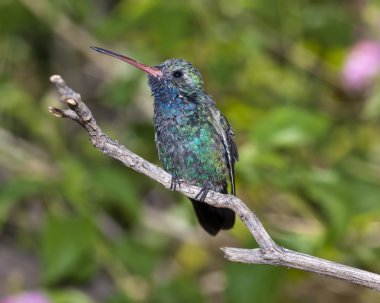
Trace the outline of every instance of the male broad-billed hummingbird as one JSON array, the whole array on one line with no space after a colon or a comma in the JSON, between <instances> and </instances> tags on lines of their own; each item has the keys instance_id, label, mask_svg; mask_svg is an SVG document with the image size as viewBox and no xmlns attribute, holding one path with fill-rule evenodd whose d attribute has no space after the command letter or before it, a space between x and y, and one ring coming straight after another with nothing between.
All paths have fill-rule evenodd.
<instances>
[{"instance_id":1,"label":"male broad-billed hummingbird","mask_svg":"<svg viewBox=\"0 0 380 303\"><path fill-rule=\"evenodd\" d=\"M202 227L211 235L215 235L222 229L229 229L233 227L236 216L232 210L225 208L216 208L203 202L209 190L216 191L222 193L228 193L228 178L230 182L231 193L235 195L234 163L238 160L237 148L233 138L233 133L227 120L216 107L214 100L204 91L201 75L191 63L181 59L170 59L154 67L148 66L128 57L97 47L90 47L99 52L111 56L126 62L142 70L148 74L148 82L154 98L154 117L155 139L159 157L165 170L172 175L172 189L179 185L181 180L202 188L195 199L191 199L195 212Z\"/></svg>"}]
</instances>

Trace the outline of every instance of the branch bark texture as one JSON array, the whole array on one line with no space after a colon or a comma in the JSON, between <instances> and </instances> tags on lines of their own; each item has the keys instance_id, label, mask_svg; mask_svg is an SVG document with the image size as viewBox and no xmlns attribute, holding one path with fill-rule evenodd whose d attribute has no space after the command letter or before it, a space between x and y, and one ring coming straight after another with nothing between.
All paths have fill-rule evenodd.
<instances>
[{"instance_id":1,"label":"branch bark texture","mask_svg":"<svg viewBox=\"0 0 380 303\"><path fill-rule=\"evenodd\" d=\"M222 248L224 255L228 260L237 262L259 264L266 264L299 269L320 274L363 286L380 291L380 275L329 261L283 248L274 242L266 231L255 213L248 208L239 198L210 191L205 199L205 203L218 207L231 208L246 226L259 245L258 249ZM55 116L61 118L68 118L80 124L88 133L92 145L106 155L118 160L128 167L147 176L161 184L166 188L170 189L172 176L159 167L143 159L103 133L97 124L94 117L88 107L81 99L80 95L67 86L61 76L55 75L50 78L57 88L61 103L65 105L65 110L54 107L49 107L49 111ZM191 198L195 197L202 188L187 184L184 180L176 190Z\"/></svg>"}]
</instances>

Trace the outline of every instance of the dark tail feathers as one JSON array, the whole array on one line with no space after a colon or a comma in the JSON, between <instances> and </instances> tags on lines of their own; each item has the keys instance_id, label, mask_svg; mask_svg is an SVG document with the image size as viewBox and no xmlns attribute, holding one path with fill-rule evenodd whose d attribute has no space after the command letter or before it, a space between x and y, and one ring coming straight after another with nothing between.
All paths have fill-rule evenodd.
<instances>
[{"instance_id":1,"label":"dark tail feathers","mask_svg":"<svg viewBox=\"0 0 380 303\"><path fill-rule=\"evenodd\" d=\"M210 234L214 236L222 229L230 229L233 227L235 220L235 215L233 211L229 209L225 208L217 208L209 205L203 202L200 202L196 200L190 199L192 203L199 222L202 227Z\"/></svg>"}]
</instances>

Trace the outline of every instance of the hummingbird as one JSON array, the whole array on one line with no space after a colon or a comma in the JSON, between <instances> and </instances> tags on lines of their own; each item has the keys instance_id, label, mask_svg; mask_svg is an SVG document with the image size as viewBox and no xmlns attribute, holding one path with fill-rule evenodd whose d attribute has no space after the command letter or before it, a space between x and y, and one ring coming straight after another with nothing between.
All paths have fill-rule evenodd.
<instances>
[{"instance_id":1,"label":"hummingbird","mask_svg":"<svg viewBox=\"0 0 380 303\"><path fill-rule=\"evenodd\" d=\"M235 214L230 208L217 208L203 202L210 190L226 194L230 186L230 193L236 196L235 185L234 163L238 160L238 153L233 132L228 121L217 108L213 98L205 92L202 78L198 70L189 62L182 59L169 59L158 65L152 67L141 63L129 57L98 47L90 47L94 50L124 61L148 74L148 83L154 99L154 114L153 118L155 134L155 140L159 158L165 170L172 175L171 190L181 185L182 180L201 188L195 199L190 199L200 224L210 235L215 235L222 229L231 229L235 221Z\"/></svg>"}]
</instances>

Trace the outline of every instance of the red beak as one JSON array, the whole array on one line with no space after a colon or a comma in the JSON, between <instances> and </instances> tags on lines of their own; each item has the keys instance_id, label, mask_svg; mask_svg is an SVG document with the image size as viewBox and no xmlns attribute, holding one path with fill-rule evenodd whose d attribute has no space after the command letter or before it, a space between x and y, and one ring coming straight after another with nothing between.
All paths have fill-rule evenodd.
<instances>
[{"instance_id":1,"label":"red beak","mask_svg":"<svg viewBox=\"0 0 380 303\"><path fill-rule=\"evenodd\" d=\"M160 77L163 75L162 71L157 68L148 66L137 61L133 59L105 49L97 47L90 47L90 48L103 54L105 54L116 58L126 62L134 66L151 75L155 77Z\"/></svg>"}]
</instances>

